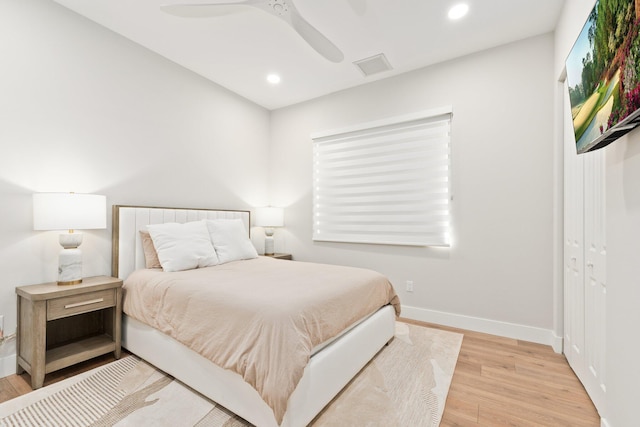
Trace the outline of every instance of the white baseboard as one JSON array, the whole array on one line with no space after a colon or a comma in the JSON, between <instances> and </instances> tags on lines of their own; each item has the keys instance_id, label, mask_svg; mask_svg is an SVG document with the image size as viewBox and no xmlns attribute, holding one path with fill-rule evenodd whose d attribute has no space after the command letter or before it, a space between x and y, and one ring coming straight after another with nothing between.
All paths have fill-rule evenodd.
<instances>
[{"instance_id":1,"label":"white baseboard","mask_svg":"<svg viewBox=\"0 0 640 427\"><path fill-rule=\"evenodd\" d=\"M16 354L10 354L12 355L5 356L0 358L0 378L12 375L16 373Z\"/></svg>"},{"instance_id":2,"label":"white baseboard","mask_svg":"<svg viewBox=\"0 0 640 427\"><path fill-rule=\"evenodd\" d=\"M403 305L401 317L458 328L532 342L551 346L556 353L562 353L562 337L560 337L552 330L481 318L449 313Z\"/></svg>"},{"instance_id":3,"label":"white baseboard","mask_svg":"<svg viewBox=\"0 0 640 427\"><path fill-rule=\"evenodd\" d=\"M611 427L607 420L605 418L601 418L601 427Z\"/></svg>"},{"instance_id":4,"label":"white baseboard","mask_svg":"<svg viewBox=\"0 0 640 427\"><path fill-rule=\"evenodd\" d=\"M15 374L16 372L16 343L15 336L13 336L0 343L0 378Z\"/></svg>"}]
</instances>

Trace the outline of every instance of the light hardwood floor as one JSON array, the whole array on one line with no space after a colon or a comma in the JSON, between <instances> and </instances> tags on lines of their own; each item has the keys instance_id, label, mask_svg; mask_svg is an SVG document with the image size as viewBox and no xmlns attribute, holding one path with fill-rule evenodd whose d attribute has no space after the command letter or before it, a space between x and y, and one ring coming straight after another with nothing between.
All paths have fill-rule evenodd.
<instances>
[{"instance_id":1,"label":"light hardwood floor","mask_svg":"<svg viewBox=\"0 0 640 427\"><path fill-rule=\"evenodd\" d=\"M468 426L563 426L600 426L600 419L586 392L563 356L555 353L547 346L479 333L412 321L403 319L409 323L462 333L464 337L442 420L441 427ZM0 403L31 391L29 374L15 375L0 379ZM107 355L46 375L45 386L114 360L112 355Z\"/></svg>"},{"instance_id":2,"label":"light hardwood floor","mask_svg":"<svg viewBox=\"0 0 640 427\"><path fill-rule=\"evenodd\" d=\"M593 404L563 355L557 354L548 346L485 334L403 319L410 323L462 333L464 337L446 404L441 427L465 426L548 426L558 427L581 426L600 427L600 419Z\"/></svg>"}]
</instances>

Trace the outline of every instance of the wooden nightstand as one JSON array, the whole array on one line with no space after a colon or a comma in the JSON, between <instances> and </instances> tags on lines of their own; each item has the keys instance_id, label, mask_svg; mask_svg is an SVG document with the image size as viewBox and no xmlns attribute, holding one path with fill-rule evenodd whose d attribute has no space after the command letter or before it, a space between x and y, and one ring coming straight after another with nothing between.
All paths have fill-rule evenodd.
<instances>
[{"instance_id":1,"label":"wooden nightstand","mask_svg":"<svg viewBox=\"0 0 640 427\"><path fill-rule=\"evenodd\" d=\"M270 257L277 259L290 260L292 260L292 256L291 254L283 253L274 253L276 254L268 255L264 255Z\"/></svg>"},{"instance_id":2,"label":"wooden nightstand","mask_svg":"<svg viewBox=\"0 0 640 427\"><path fill-rule=\"evenodd\" d=\"M117 359L121 356L121 316L122 280L107 276L87 277L79 285L59 286L54 282L35 285L17 287L17 374L21 374L25 369L31 376L31 383L33 390L42 387L46 374L112 351Z\"/></svg>"}]
</instances>

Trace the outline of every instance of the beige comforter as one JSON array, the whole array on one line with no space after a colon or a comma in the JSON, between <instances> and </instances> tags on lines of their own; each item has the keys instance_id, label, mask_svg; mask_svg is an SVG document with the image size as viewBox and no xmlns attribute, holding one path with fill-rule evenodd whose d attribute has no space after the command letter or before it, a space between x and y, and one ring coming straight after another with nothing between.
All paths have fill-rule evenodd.
<instances>
[{"instance_id":1,"label":"beige comforter","mask_svg":"<svg viewBox=\"0 0 640 427\"><path fill-rule=\"evenodd\" d=\"M371 270L338 266L278 260L262 257L252 260L238 261L212 267L164 274L161 270L137 270L125 280L123 308L126 314L169 335L220 366L238 373L255 388L267 404L273 409L276 420L281 424L288 399L297 385L310 358L313 347L338 335L341 331L385 305L391 303L399 315L399 300L392 286L384 276Z\"/></svg>"}]
</instances>

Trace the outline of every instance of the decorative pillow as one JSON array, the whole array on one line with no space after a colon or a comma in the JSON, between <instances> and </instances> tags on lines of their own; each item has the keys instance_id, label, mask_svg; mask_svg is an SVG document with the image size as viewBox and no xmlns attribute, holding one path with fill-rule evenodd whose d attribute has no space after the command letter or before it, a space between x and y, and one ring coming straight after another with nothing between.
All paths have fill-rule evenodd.
<instances>
[{"instance_id":1,"label":"decorative pillow","mask_svg":"<svg viewBox=\"0 0 640 427\"><path fill-rule=\"evenodd\" d=\"M218 264L218 258L210 239L207 226L204 221L195 221L182 224L176 223L153 224L147 226L164 272L171 272L211 266Z\"/></svg>"},{"instance_id":2,"label":"decorative pillow","mask_svg":"<svg viewBox=\"0 0 640 427\"><path fill-rule=\"evenodd\" d=\"M152 239L148 231L144 230L139 231L141 238L142 244L145 260L145 266L147 269L158 268L162 268L162 267L158 258L158 255L153 243Z\"/></svg>"},{"instance_id":3,"label":"decorative pillow","mask_svg":"<svg viewBox=\"0 0 640 427\"><path fill-rule=\"evenodd\" d=\"M258 256L257 252L250 240L242 220L238 219L226 220L223 219L219 220L206 220L211 241L221 264L233 261L257 258Z\"/></svg>"}]
</instances>

